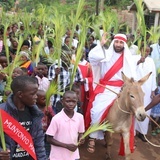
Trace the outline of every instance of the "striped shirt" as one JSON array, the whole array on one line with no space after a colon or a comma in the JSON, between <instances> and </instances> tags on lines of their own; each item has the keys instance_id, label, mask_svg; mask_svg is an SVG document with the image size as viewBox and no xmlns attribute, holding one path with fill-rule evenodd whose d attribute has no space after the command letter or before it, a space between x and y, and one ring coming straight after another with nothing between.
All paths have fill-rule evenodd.
<instances>
[{"instance_id":1,"label":"striped shirt","mask_svg":"<svg viewBox=\"0 0 160 160\"><path fill-rule=\"evenodd\" d=\"M64 92L67 85L69 85L71 81L71 77L73 72L73 67L75 66L71 65L68 69L69 70L65 70L63 66L60 66L60 73L58 77L57 84L58 82L58 92ZM49 81L52 81L55 77L56 76L55 73L55 69L58 68L58 64L56 63L54 64L52 64L49 69L48 76ZM81 72L79 68L77 68L74 80L74 82L79 82L83 81L83 78ZM60 100L60 98L61 98L63 97L59 94L54 94L51 98L51 102L53 109L54 109L56 102Z\"/></svg>"}]
</instances>

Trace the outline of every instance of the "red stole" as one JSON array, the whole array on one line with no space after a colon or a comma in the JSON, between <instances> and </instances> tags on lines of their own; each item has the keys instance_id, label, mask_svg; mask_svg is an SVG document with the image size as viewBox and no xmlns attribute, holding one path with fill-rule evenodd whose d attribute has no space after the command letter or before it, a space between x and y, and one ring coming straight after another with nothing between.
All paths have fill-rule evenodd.
<instances>
[{"instance_id":1,"label":"red stole","mask_svg":"<svg viewBox=\"0 0 160 160\"><path fill-rule=\"evenodd\" d=\"M119 58L110 69L100 81L99 80L100 84L105 85L117 86L121 87L123 85L123 81L120 80L116 81L109 81L123 66L123 55L125 54L121 54L121 56ZM90 113L90 109L92 108L92 104L94 100L96 95L103 92L105 89L105 88L99 85L97 85L94 91L94 93L91 98L89 102L88 109L88 111L86 113L85 126L87 130L90 125L91 120ZM134 143L134 123L132 123L130 130L130 143L129 141L131 153L135 150L133 149ZM115 100L114 100L105 108L107 108L103 114L101 118L100 123L104 121L108 113L110 108L113 104ZM119 155L125 156L124 155L124 146L123 139L122 137L120 146Z\"/></svg>"},{"instance_id":2,"label":"red stole","mask_svg":"<svg viewBox=\"0 0 160 160\"><path fill-rule=\"evenodd\" d=\"M92 84L93 78L91 68L89 63L88 62L84 65L78 64L80 65L78 65L81 71L83 78L87 78L88 80L89 91L85 91L84 85L81 85L81 100L83 103L82 107L84 115L85 117L86 110L88 105L89 99L93 91Z\"/></svg>"},{"instance_id":3,"label":"red stole","mask_svg":"<svg viewBox=\"0 0 160 160\"><path fill-rule=\"evenodd\" d=\"M31 155L34 160L37 160L34 147L31 135L27 132L23 126L21 126L19 122L12 117L6 112L4 110L0 109L0 114L2 118L2 123L4 132L16 142Z\"/></svg>"},{"instance_id":4,"label":"red stole","mask_svg":"<svg viewBox=\"0 0 160 160\"><path fill-rule=\"evenodd\" d=\"M105 85L117 86L121 87L123 85L123 81L120 80L116 81L109 81L123 66L123 54L121 54L121 56L119 58L110 69L101 80L100 78L100 84ZM96 95L103 92L105 89L104 87L97 85L91 97L88 105L87 110L85 117L86 117L85 120L85 125L86 129L88 129L90 125L91 119L90 115L90 111L92 107L92 104L94 100Z\"/></svg>"}]
</instances>

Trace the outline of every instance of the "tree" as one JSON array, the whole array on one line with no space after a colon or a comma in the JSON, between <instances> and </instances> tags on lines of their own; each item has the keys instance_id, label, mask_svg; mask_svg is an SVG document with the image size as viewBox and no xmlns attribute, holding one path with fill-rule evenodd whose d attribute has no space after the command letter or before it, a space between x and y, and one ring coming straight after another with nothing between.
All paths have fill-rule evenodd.
<instances>
[{"instance_id":1,"label":"tree","mask_svg":"<svg viewBox=\"0 0 160 160\"><path fill-rule=\"evenodd\" d=\"M99 12L99 0L96 0L96 16L98 16Z\"/></svg>"},{"instance_id":2,"label":"tree","mask_svg":"<svg viewBox=\"0 0 160 160\"><path fill-rule=\"evenodd\" d=\"M14 8L14 0L1 0L0 2L0 6L2 6L5 11L9 11L13 6Z\"/></svg>"}]
</instances>

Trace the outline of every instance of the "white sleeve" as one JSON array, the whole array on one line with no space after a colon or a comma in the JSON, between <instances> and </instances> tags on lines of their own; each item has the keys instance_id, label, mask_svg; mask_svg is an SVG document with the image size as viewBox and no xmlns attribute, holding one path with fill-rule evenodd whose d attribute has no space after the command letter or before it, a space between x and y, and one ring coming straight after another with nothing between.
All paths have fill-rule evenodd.
<instances>
[{"instance_id":1,"label":"white sleeve","mask_svg":"<svg viewBox=\"0 0 160 160\"><path fill-rule=\"evenodd\" d=\"M92 66L94 65L98 65L102 59L103 60L105 57L105 50L103 50L101 45L99 43L97 46L92 49L89 53L89 61Z\"/></svg>"}]
</instances>

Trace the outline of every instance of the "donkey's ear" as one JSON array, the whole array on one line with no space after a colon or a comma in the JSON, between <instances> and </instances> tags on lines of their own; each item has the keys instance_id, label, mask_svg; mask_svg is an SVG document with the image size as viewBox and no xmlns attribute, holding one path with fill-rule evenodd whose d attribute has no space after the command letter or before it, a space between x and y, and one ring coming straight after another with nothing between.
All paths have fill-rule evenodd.
<instances>
[{"instance_id":1,"label":"donkey's ear","mask_svg":"<svg viewBox=\"0 0 160 160\"><path fill-rule=\"evenodd\" d=\"M149 73L138 81L139 84L142 85L147 81L149 77L152 73L151 71L150 73Z\"/></svg>"},{"instance_id":2,"label":"donkey's ear","mask_svg":"<svg viewBox=\"0 0 160 160\"><path fill-rule=\"evenodd\" d=\"M124 82L129 82L130 80L123 72L122 70L121 75L122 73L122 78Z\"/></svg>"}]
</instances>

